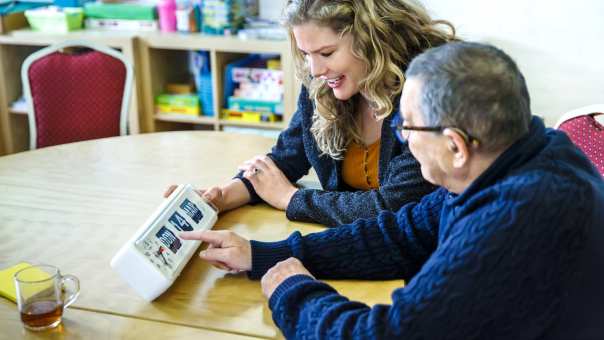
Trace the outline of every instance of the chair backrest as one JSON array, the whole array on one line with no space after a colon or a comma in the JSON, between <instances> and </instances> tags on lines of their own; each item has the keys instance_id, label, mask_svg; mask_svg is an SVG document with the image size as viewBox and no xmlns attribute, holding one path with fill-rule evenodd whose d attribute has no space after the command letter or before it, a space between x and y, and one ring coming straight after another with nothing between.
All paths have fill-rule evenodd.
<instances>
[{"instance_id":1,"label":"chair backrest","mask_svg":"<svg viewBox=\"0 0 604 340\"><path fill-rule=\"evenodd\" d=\"M28 56L24 62L21 71L24 94L28 108L30 135L30 149L91 139L123 135L127 133L127 117L132 84L133 72L131 63L119 52L108 47L84 41L66 41L42 49ZM85 52L72 54L62 53L63 48L85 47Z\"/></svg>"},{"instance_id":2,"label":"chair backrest","mask_svg":"<svg viewBox=\"0 0 604 340\"><path fill-rule=\"evenodd\" d=\"M562 116L554 127L565 132L570 138L588 157L604 177L604 126L594 118L598 115L604 114L604 104L599 104L580 108L569 112Z\"/></svg>"}]
</instances>

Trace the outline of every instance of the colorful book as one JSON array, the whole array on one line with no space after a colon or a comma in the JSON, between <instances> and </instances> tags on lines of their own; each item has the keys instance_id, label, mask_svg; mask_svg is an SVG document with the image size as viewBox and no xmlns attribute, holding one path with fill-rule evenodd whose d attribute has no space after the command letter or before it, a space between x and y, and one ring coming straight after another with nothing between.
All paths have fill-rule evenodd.
<instances>
[{"instance_id":1,"label":"colorful book","mask_svg":"<svg viewBox=\"0 0 604 340\"><path fill-rule=\"evenodd\" d=\"M138 31L151 32L159 30L158 22L155 20L137 20L115 19L101 19L89 18L85 20L85 24L86 28L90 29L94 29L112 31Z\"/></svg>"}]
</instances>

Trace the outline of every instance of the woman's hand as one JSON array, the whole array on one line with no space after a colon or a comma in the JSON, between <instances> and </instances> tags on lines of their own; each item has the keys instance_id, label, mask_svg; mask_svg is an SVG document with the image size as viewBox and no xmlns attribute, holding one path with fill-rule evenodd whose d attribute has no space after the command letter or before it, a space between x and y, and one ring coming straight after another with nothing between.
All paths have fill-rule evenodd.
<instances>
[{"instance_id":1,"label":"woman's hand","mask_svg":"<svg viewBox=\"0 0 604 340\"><path fill-rule=\"evenodd\" d=\"M196 189L195 192L206 200L214 205L218 210L218 212L222 212L239 207L249 201L249 194L241 181L239 179L233 180L224 186L214 186L207 189ZM166 198L176 189L177 185L170 185L163 195Z\"/></svg>"},{"instance_id":2,"label":"woman's hand","mask_svg":"<svg viewBox=\"0 0 604 340\"><path fill-rule=\"evenodd\" d=\"M170 185L166 190L163 195L164 198L168 198L174 191L177 187L177 185Z\"/></svg>"},{"instance_id":3,"label":"woman's hand","mask_svg":"<svg viewBox=\"0 0 604 340\"><path fill-rule=\"evenodd\" d=\"M286 260L278 263L270 269L267 272L261 279L262 290L264 295L269 299L278 286L289 277L300 274L307 275L314 278L312 275L297 258L291 257Z\"/></svg>"},{"instance_id":4,"label":"woman's hand","mask_svg":"<svg viewBox=\"0 0 604 340\"><path fill-rule=\"evenodd\" d=\"M238 168L245 173L242 175L251 182L256 192L262 199L275 208L282 210L286 210L292 197L298 189L293 185L276 165L271 158L265 155L258 156L246 162Z\"/></svg>"},{"instance_id":5,"label":"woman's hand","mask_svg":"<svg viewBox=\"0 0 604 340\"><path fill-rule=\"evenodd\" d=\"M222 188L217 186L206 189L199 189L194 191L202 197L207 201L213 204L218 210L219 213L226 210L225 194Z\"/></svg>"},{"instance_id":6,"label":"woman's hand","mask_svg":"<svg viewBox=\"0 0 604 340\"><path fill-rule=\"evenodd\" d=\"M216 267L232 273L251 270L251 244L248 240L231 231L221 230L217 231L205 230L201 231L183 232L178 235L183 239L188 240L200 240L209 244L208 248L199 253L199 257L207 261Z\"/></svg>"}]
</instances>

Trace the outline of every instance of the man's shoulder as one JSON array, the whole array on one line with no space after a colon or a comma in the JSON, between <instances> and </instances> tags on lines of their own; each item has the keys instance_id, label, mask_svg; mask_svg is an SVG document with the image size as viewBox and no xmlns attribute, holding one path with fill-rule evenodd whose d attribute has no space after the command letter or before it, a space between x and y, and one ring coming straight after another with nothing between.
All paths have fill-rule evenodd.
<instances>
[{"instance_id":1,"label":"man's shoulder","mask_svg":"<svg viewBox=\"0 0 604 340\"><path fill-rule=\"evenodd\" d=\"M483 190L480 194L479 201L502 214L531 216L536 219L541 215L555 215L563 210L567 212L574 209L581 210L587 206L604 205L604 182L590 173L559 161L555 166L535 164L513 171L499 181Z\"/></svg>"},{"instance_id":2,"label":"man's shoulder","mask_svg":"<svg viewBox=\"0 0 604 340\"><path fill-rule=\"evenodd\" d=\"M541 197L544 199L556 199L563 196L554 196L560 194L571 194L579 189L580 185L581 186L587 183L581 176L571 169L565 169L557 167L552 167L534 165L515 170L493 185L490 189L501 194L505 194L506 197L516 197L515 193L521 193L530 194L530 197Z\"/></svg>"}]
</instances>

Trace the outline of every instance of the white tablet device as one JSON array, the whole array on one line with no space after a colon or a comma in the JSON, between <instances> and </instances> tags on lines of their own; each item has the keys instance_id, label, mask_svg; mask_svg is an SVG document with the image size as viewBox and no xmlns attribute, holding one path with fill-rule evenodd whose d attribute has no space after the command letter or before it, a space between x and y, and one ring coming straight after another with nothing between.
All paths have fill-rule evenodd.
<instances>
[{"instance_id":1,"label":"white tablet device","mask_svg":"<svg viewBox=\"0 0 604 340\"><path fill-rule=\"evenodd\" d=\"M217 219L217 210L197 194L191 185L178 185L176 190L162 203L150 217L120 249L111 261L111 267L140 295L147 301L152 301L170 287L199 246L202 241L186 240L180 239L178 235L182 231L204 230L212 228Z\"/></svg>"}]
</instances>

